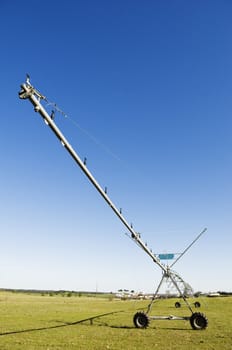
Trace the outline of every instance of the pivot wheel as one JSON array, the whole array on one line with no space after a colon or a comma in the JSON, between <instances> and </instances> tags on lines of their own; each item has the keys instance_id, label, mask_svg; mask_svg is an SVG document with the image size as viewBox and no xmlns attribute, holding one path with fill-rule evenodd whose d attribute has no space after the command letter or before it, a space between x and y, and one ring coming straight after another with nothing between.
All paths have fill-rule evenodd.
<instances>
[{"instance_id":1,"label":"pivot wheel","mask_svg":"<svg viewBox=\"0 0 232 350\"><path fill-rule=\"evenodd\" d=\"M200 302L195 302L194 304L196 308L199 308L201 306Z\"/></svg>"},{"instance_id":2,"label":"pivot wheel","mask_svg":"<svg viewBox=\"0 0 232 350\"><path fill-rule=\"evenodd\" d=\"M206 328L207 328L208 324L208 320L206 316L202 313L200 313L196 312L195 314L194 312L190 318L190 323L192 328L196 330L202 330Z\"/></svg>"},{"instance_id":3,"label":"pivot wheel","mask_svg":"<svg viewBox=\"0 0 232 350\"><path fill-rule=\"evenodd\" d=\"M175 305L176 308L180 308L181 306L180 302L176 302Z\"/></svg>"},{"instance_id":4,"label":"pivot wheel","mask_svg":"<svg viewBox=\"0 0 232 350\"><path fill-rule=\"evenodd\" d=\"M136 328L147 328L149 325L149 319L147 315L143 312L137 312L134 316L133 321Z\"/></svg>"}]
</instances>

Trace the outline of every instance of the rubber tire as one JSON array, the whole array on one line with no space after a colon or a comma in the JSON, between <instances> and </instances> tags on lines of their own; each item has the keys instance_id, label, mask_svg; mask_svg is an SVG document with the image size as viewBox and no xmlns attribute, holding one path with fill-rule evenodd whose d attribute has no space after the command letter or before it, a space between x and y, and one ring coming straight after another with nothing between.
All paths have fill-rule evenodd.
<instances>
[{"instance_id":1,"label":"rubber tire","mask_svg":"<svg viewBox=\"0 0 232 350\"><path fill-rule=\"evenodd\" d=\"M200 302L195 302L194 304L195 308L199 308L201 306Z\"/></svg>"},{"instance_id":2,"label":"rubber tire","mask_svg":"<svg viewBox=\"0 0 232 350\"><path fill-rule=\"evenodd\" d=\"M207 328L208 324L208 320L206 316L202 313L200 313L196 312L195 314L194 312L190 318L190 322L191 326L194 330L202 330Z\"/></svg>"},{"instance_id":3,"label":"rubber tire","mask_svg":"<svg viewBox=\"0 0 232 350\"><path fill-rule=\"evenodd\" d=\"M147 315L143 312L137 312L134 316L133 321L136 328L147 328L149 325L149 319Z\"/></svg>"},{"instance_id":4,"label":"rubber tire","mask_svg":"<svg viewBox=\"0 0 232 350\"><path fill-rule=\"evenodd\" d=\"M176 302L175 305L176 308L180 308L181 306L180 302Z\"/></svg>"}]
</instances>

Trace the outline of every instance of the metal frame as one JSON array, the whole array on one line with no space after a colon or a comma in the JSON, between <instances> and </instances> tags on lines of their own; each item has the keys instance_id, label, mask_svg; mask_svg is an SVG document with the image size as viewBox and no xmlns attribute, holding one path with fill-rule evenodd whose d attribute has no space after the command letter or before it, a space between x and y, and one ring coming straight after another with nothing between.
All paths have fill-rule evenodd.
<instances>
[{"instance_id":1,"label":"metal frame","mask_svg":"<svg viewBox=\"0 0 232 350\"><path fill-rule=\"evenodd\" d=\"M128 222L122 214L121 210L116 207L107 194L96 180L87 167L85 161L83 162L76 152L65 137L57 126L54 121L54 110L50 116L41 103L41 100L44 100L48 102L45 96L41 94L38 90L33 87L30 82L29 76L27 76L26 82L21 85L21 90L19 93L19 99L27 99L31 102L34 107L34 111L40 114L40 115L48 126L49 126L61 143L84 173L92 184L100 194L116 215L124 225L130 233L130 237L142 250L146 252L156 265L160 267L162 271L164 276L168 277L176 288L182 298L193 315L190 317L183 317L167 316L161 317L153 316L148 319L166 319L171 320L175 319L188 320L194 315L193 311L184 294L181 290L175 278L176 273L169 268L169 266L165 266L160 260L147 246L142 240L139 233L134 230L132 225L128 223ZM148 317L147 315L151 308L152 303L151 302L146 313L144 313L145 319ZM142 322L142 327L135 324L139 328L145 328ZM59 113L61 111L58 109Z\"/></svg>"},{"instance_id":2,"label":"metal frame","mask_svg":"<svg viewBox=\"0 0 232 350\"><path fill-rule=\"evenodd\" d=\"M169 273L162 273L162 277L158 286L154 294L151 302L148 306L147 312L148 314L151 310L152 306L154 302L158 296L159 291L161 287L164 282L170 280L170 273L175 281L179 288L179 290L177 288L177 292L178 291L181 290L181 294L179 294L180 298L183 295L187 297L189 296L193 296L193 288L185 281L183 279L177 272L171 269L183 256L193 245L206 231L206 227L205 229L201 231L199 235L187 246L182 253L170 254L160 254L158 255L159 257L163 255L165 259L165 255L173 257L178 254L178 256L171 265L167 264L166 263L166 267L169 272ZM199 307L200 303L198 302L199 303L195 303L195 307ZM190 311L192 312L192 310L190 307Z\"/></svg>"}]
</instances>

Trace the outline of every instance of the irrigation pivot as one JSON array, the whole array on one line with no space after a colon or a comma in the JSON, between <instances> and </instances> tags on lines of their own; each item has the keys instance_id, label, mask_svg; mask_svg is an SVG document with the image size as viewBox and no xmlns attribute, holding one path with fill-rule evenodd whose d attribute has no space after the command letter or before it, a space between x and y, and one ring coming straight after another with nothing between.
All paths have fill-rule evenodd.
<instances>
[{"instance_id":1,"label":"irrigation pivot","mask_svg":"<svg viewBox=\"0 0 232 350\"><path fill-rule=\"evenodd\" d=\"M74 160L106 202L130 233L130 238L144 251L148 254L155 264L161 268L163 275L168 277L171 281L191 312L191 315L187 317L163 316L147 316L151 308L150 304L146 312L139 312L134 315L134 323L137 328L146 328L148 325L150 320L154 319L181 320L189 320L193 329L206 329L208 322L206 316L201 313L194 313L183 292L180 288L176 276L176 272L172 271L169 266L162 263L158 256L151 251L143 241L139 233L135 231L132 225L128 223L128 222L122 214L121 209L118 209L109 197L106 190L102 188L95 178L87 168L85 160L84 163L57 126L54 120L54 111L52 111L50 115L46 110L42 103L43 100L47 105L51 105L47 99L47 98L31 85L29 76L27 76L26 82L21 85L21 89L19 93L19 99L28 99L34 107L34 111L40 114L45 122L51 129L63 146ZM54 103L53 105L55 110L64 114Z\"/></svg>"},{"instance_id":2,"label":"irrigation pivot","mask_svg":"<svg viewBox=\"0 0 232 350\"><path fill-rule=\"evenodd\" d=\"M162 276L161 280L154 294L150 304L148 306L147 312L151 312L150 311L155 300L156 300L161 287L165 282L171 290L172 292L174 288L175 290L177 285L182 294L178 293L180 297L184 296L188 297L189 296L193 296L194 294L193 288L185 281L183 279L176 271L172 270L172 268L183 256L193 245L206 231L206 227L205 229L201 231L195 239L187 246L182 253L175 253L158 254L159 259L167 261L166 266L167 271L169 271L169 273L163 273ZM193 305L197 308L201 306L199 301L195 301ZM176 309L177 308L181 307L181 304L178 300L175 304ZM175 261L170 264L168 262L169 260L173 260ZM176 283L176 285L174 285L172 279L174 279Z\"/></svg>"}]
</instances>

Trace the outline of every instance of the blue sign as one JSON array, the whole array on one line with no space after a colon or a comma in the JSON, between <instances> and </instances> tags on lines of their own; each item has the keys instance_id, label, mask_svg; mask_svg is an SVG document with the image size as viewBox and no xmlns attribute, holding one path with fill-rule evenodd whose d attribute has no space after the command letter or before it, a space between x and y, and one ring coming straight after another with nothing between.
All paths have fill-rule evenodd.
<instances>
[{"instance_id":1,"label":"blue sign","mask_svg":"<svg viewBox=\"0 0 232 350\"><path fill-rule=\"evenodd\" d=\"M174 254L159 254L158 256L160 260L170 260L174 259Z\"/></svg>"}]
</instances>

